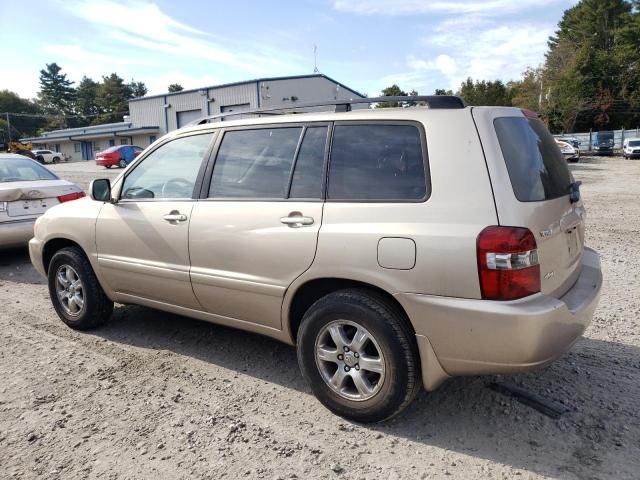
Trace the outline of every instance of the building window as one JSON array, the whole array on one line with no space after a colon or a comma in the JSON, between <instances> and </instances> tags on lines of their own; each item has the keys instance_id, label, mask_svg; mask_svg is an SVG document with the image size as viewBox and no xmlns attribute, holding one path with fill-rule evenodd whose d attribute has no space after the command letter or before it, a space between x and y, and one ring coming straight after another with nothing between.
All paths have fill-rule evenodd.
<instances>
[{"instance_id":1,"label":"building window","mask_svg":"<svg viewBox=\"0 0 640 480\"><path fill-rule=\"evenodd\" d=\"M55 150L56 152L60 152L60 144L55 144Z\"/></svg>"},{"instance_id":2,"label":"building window","mask_svg":"<svg viewBox=\"0 0 640 480\"><path fill-rule=\"evenodd\" d=\"M157 138L156 135L150 135L149 138L149 144L151 144L155 142Z\"/></svg>"},{"instance_id":3,"label":"building window","mask_svg":"<svg viewBox=\"0 0 640 480\"><path fill-rule=\"evenodd\" d=\"M79 143L74 143L74 153L80 153L81 151L81 144Z\"/></svg>"},{"instance_id":4,"label":"building window","mask_svg":"<svg viewBox=\"0 0 640 480\"><path fill-rule=\"evenodd\" d=\"M129 142L128 138L121 138L120 140L120 144L123 145L128 145L129 143Z\"/></svg>"},{"instance_id":5,"label":"building window","mask_svg":"<svg viewBox=\"0 0 640 480\"><path fill-rule=\"evenodd\" d=\"M109 139L109 146L111 147L115 146L115 139Z\"/></svg>"},{"instance_id":6,"label":"building window","mask_svg":"<svg viewBox=\"0 0 640 480\"><path fill-rule=\"evenodd\" d=\"M93 143L93 149L94 153L95 151L99 151L100 149L100 143L96 141L94 142Z\"/></svg>"}]
</instances>

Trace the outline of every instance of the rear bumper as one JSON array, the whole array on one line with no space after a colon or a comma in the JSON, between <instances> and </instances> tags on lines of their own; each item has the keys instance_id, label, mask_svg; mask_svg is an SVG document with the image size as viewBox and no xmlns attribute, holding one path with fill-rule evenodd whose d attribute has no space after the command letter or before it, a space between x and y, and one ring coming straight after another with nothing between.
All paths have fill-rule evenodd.
<instances>
[{"instance_id":1,"label":"rear bumper","mask_svg":"<svg viewBox=\"0 0 640 480\"><path fill-rule=\"evenodd\" d=\"M35 219L30 219L28 220L4 222L0 223L0 248L6 248L22 246L26 246L29 239L33 237L34 233L34 229Z\"/></svg>"},{"instance_id":2,"label":"rear bumper","mask_svg":"<svg viewBox=\"0 0 640 480\"><path fill-rule=\"evenodd\" d=\"M508 373L521 371L545 365L568 351L590 323L599 299L602 282L602 277L598 253L586 247L583 254L581 273L573 287L560 298L538 294L519 300L506 302L442 297L414 294L399 294L395 297L404 307L416 331L421 352L424 375L436 374L440 366L443 376ZM431 347L439 366L424 364L429 356L422 353ZM424 378L424 385L437 385L433 378Z\"/></svg>"}]
</instances>

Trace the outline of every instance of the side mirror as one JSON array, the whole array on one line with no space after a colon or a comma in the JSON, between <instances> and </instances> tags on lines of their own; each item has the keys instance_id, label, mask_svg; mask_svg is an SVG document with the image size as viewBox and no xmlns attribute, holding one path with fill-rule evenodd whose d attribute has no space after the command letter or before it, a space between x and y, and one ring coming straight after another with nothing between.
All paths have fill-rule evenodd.
<instances>
[{"instance_id":1,"label":"side mirror","mask_svg":"<svg viewBox=\"0 0 640 480\"><path fill-rule=\"evenodd\" d=\"M90 187L90 195L92 199L96 201L107 202L111 202L111 185L109 179L96 179L91 182Z\"/></svg>"}]
</instances>

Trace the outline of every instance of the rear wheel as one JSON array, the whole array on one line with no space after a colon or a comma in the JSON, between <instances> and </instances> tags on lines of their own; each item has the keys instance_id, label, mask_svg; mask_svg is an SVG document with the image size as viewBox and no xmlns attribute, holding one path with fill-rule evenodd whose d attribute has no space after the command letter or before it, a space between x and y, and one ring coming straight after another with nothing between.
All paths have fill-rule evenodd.
<instances>
[{"instance_id":1,"label":"rear wheel","mask_svg":"<svg viewBox=\"0 0 640 480\"><path fill-rule=\"evenodd\" d=\"M119 162L119 167L122 168L126 168L127 164L125 160L123 159L122 158Z\"/></svg>"},{"instance_id":2,"label":"rear wheel","mask_svg":"<svg viewBox=\"0 0 640 480\"><path fill-rule=\"evenodd\" d=\"M105 168L110 169L112 166L113 165L105 165Z\"/></svg>"},{"instance_id":3,"label":"rear wheel","mask_svg":"<svg viewBox=\"0 0 640 480\"><path fill-rule=\"evenodd\" d=\"M315 302L305 314L298 333L298 361L303 374L319 401L337 415L359 422L377 422L389 419L401 411L413 400L421 385L419 361L415 336L404 317L393 305L380 295L365 290L351 289L332 293Z\"/></svg>"},{"instance_id":4,"label":"rear wheel","mask_svg":"<svg viewBox=\"0 0 640 480\"><path fill-rule=\"evenodd\" d=\"M60 159L59 157L53 157L52 162L55 164L59 163Z\"/></svg>"},{"instance_id":5,"label":"rear wheel","mask_svg":"<svg viewBox=\"0 0 640 480\"><path fill-rule=\"evenodd\" d=\"M43 157L41 156L37 156L36 159L39 163L44 164L45 162Z\"/></svg>"},{"instance_id":6,"label":"rear wheel","mask_svg":"<svg viewBox=\"0 0 640 480\"><path fill-rule=\"evenodd\" d=\"M113 303L105 294L97 279L89 262L79 248L74 247L60 249L53 257L48 268L48 283L50 296L55 310L62 321L72 328L80 330L85 330L97 327L109 319L113 310Z\"/></svg>"}]
</instances>

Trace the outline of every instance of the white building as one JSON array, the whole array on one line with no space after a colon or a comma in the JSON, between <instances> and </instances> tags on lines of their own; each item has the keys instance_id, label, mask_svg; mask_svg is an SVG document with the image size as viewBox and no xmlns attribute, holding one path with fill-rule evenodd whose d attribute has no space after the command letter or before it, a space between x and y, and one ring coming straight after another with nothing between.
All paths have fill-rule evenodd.
<instances>
[{"instance_id":1,"label":"white building","mask_svg":"<svg viewBox=\"0 0 640 480\"><path fill-rule=\"evenodd\" d=\"M129 115L125 117L124 122L46 132L39 137L25 138L21 141L30 141L38 148L57 150L73 160L92 160L97 152L114 145L131 144L145 148L162 135L185 125L192 121L205 116L235 111L235 112L261 108L294 106L301 103L305 103L363 98L362 94L322 74L266 78L132 99L129 103Z\"/></svg>"}]
</instances>

